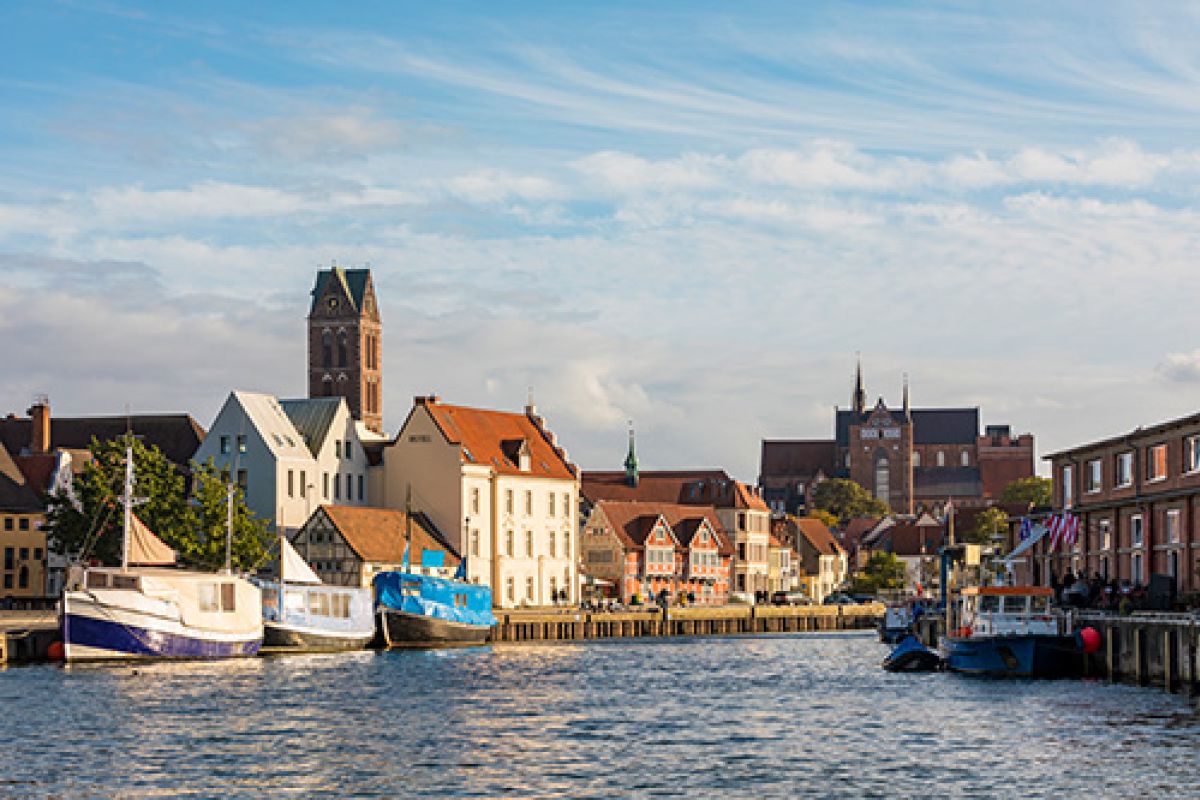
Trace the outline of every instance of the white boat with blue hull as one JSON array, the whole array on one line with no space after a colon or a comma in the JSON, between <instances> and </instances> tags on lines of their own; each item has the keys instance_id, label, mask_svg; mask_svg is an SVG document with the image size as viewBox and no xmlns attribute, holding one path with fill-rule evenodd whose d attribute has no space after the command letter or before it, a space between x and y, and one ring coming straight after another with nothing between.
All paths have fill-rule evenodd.
<instances>
[{"instance_id":1,"label":"white boat with blue hull","mask_svg":"<svg viewBox=\"0 0 1200 800\"><path fill-rule=\"evenodd\" d=\"M318 651L331 650L353 650L365 648L375 636L374 598L372 589L324 584L286 539L280 537L280 581L257 581L263 593L264 646L272 648Z\"/></svg>"},{"instance_id":2,"label":"white boat with blue hull","mask_svg":"<svg viewBox=\"0 0 1200 800\"><path fill-rule=\"evenodd\" d=\"M1081 674L1083 665L1081 645L1072 631L1069 615L1051 606L1052 590L1047 587L992 586L963 588L957 624L944 639L942 649L946 668L954 672L1002 677L1069 677Z\"/></svg>"},{"instance_id":3,"label":"white boat with blue hull","mask_svg":"<svg viewBox=\"0 0 1200 800\"><path fill-rule=\"evenodd\" d=\"M121 567L93 567L73 570L70 584L61 600L61 624L65 662L119 660L240 657L256 655L262 641L261 594L254 584L230 573L208 573L168 568L176 562L176 554L132 513L133 453L127 448L122 555Z\"/></svg>"}]
</instances>

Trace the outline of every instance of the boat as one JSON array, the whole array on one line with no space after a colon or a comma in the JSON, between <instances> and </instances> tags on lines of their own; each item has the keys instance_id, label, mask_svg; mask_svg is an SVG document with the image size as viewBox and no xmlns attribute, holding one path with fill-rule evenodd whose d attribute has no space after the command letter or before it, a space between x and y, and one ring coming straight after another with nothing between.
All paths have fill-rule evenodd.
<instances>
[{"instance_id":1,"label":"boat","mask_svg":"<svg viewBox=\"0 0 1200 800\"><path fill-rule=\"evenodd\" d=\"M916 636L910 633L901 638L898 644L884 660L882 665L885 670L892 672L927 672L939 670L942 666L942 660L939 655L928 648L918 640Z\"/></svg>"},{"instance_id":2,"label":"boat","mask_svg":"<svg viewBox=\"0 0 1200 800\"><path fill-rule=\"evenodd\" d=\"M897 644L912 632L913 623L924 613L924 599L916 598L905 602L889 604L885 609L884 615L878 626L878 630L880 641L886 644Z\"/></svg>"},{"instance_id":3,"label":"boat","mask_svg":"<svg viewBox=\"0 0 1200 800\"><path fill-rule=\"evenodd\" d=\"M942 650L947 669L961 673L1006 677L1070 677L1082 674L1083 654L1078 638L1072 633L1070 613L1052 607L1052 590L1048 587L1026 586L968 586L961 591L958 623L943 640Z\"/></svg>"},{"instance_id":4,"label":"boat","mask_svg":"<svg viewBox=\"0 0 1200 800\"><path fill-rule=\"evenodd\" d=\"M488 587L463 581L403 571L386 571L376 575L374 585L379 627L384 643L389 647L484 644L497 621L492 611L492 594Z\"/></svg>"},{"instance_id":5,"label":"boat","mask_svg":"<svg viewBox=\"0 0 1200 800\"><path fill-rule=\"evenodd\" d=\"M75 568L68 588L64 591L60 607L64 660L68 662L147 659L220 658L256 655L262 642L261 595L257 587L229 570L229 547L224 574L173 569L177 555L132 512L133 465L132 448L127 448L121 566Z\"/></svg>"},{"instance_id":6,"label":"boat","mask_svg":"<svg viewBox=\"0 0 1200 800\"><path fill-rule=\"evenodd\" d=\"M375 626L372 588L324 584L307 563L281 533L279 538L280 564L278 580L256 580L262 592L262 610L264 630L264 647L294 650L318 651L357 650L366 647L375 636Z\"/></svg>"}]
</instances>

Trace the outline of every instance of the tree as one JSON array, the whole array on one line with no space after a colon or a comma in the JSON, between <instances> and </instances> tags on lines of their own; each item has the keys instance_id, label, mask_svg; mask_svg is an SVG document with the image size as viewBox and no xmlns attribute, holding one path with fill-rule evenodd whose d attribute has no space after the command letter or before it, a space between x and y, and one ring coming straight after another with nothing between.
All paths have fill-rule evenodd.
<instances>
[{"instance_id":1,"label":"tree","mask_svg":"<svg viewBox=\"0 0 1200 800\"><path fill-rule=\"evenodd\" d=\"M1004 535L1008 528L1008 513L997 507L993 506L986 509L976 516L974 524L970 530L964 532L963 540L968 543L984 545L992 543L996 535Z\"/></svg>"},{"instance_id":2,"label":"tree","mask_svg":"<svg viewBox=\"0 0 1200 800\"><path fill-rule=\"evenodd\" d=\"M1050 506L1052 502L1052 479L1032 475L1031 477L1018 479L1010 483L1003 489L1000 499L1002 503L1024 504L1031 507L1042 506Z\"/></svg>"},{"instance_id":3,"label":"tree","mask_svg":"<svg viewBox=\"0 0 1200 800\"><path fill-rule=\"evenodd\" d=\"M210 459L203 464L192 462L192 532L181 555L188 563L203 569L217 569L224 566L225 560L228 502L227 477ZM231 546L231 560L234 571L253 571L262 566L268 558L272 537L264 520L257 518L246 506L243 491L234 486Z\"/></svg>"},{"instance_id":4,"label":"tree","mask_svg":"<svg viewBox=\"0 0 1200 800\"><path fill-rule=\"evenodd\" d=\"M889 514L889 508L885 503L869 495L866 490L853 481L844 479L831 479L820 482L813 490L813 505L815 509L826 512L836 517L841 524L854 518L867 516L880 517Z\"/></svg>"},{"instance_id":5,"label":"tree","mask_svg":"<svg viewBox=\"0 0 1200 800\"><path fill-rule=\"evenodd\" d=\"M121 557L126 448L131 445L134 465L134 496L146 500L135 507L134 514L170 546L179 550L190 536L190 516L185 497L183 477L156 447L146 445L133 436L102 442L94 439L89 447L92 459L72 483L77 506L64 491L49 497L46 527L52 549L72 557L94 558L105 564L119 564Z\"/></svg>"},{"instance_id":6,"label":"tree","mask_svg":"<svg viewBox=\"0 0 1200 800\"><path fill-rule=\"evenodd\" d=\"M829 512L819 509L813 509L808 514L809 517L819 520L828 528L832 530L838 526L838 518Z\"/></svg>"},{"instance_id":7,"label":"tree","mask_svg":"<svg viewBox=\"0 0 1200 800\"><path fill-rule=\"evenodd\" d=\"M855 593L875 594L881 591L903 589L905 585L906 568L903 562L891 552L877 551L872 553L864 568L852 578L852 588Z\"/></svg>"}]
</instances>

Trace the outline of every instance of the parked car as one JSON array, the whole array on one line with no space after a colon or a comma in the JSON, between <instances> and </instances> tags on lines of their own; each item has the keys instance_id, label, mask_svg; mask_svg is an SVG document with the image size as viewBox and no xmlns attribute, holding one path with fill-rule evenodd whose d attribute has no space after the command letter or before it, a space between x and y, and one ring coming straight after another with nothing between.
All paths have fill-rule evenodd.
<instances>
[{"instance_id":1,"label":"parked car","mask_svg":"<svg viewBox=\"0 0 1200 800\"><path fill-rule=\"evenodd\" d=\"M744 592L730 592L727 602L732 605L755 605L754 595L752 593Z\"/></svg>"},{"instance_id":2,"label":"parked car","mask_svg":"<svg viewBox=\"0 0 1200 800\"><path fill-rule=\"evenodd\" d=\"M798 591L775 591L771 597L771 604L777 606L803 606L812 604L812 600L804 592Z\"/></svg>"},{"instance_id":3,"label":"parked car","mask_svg":"<svg viewBox=\"0 0 1200 800\"><path fill-rule=\"evenodd\" d=\"M857 603L854 598L847 594L835 592L827 596L824 600L824 605L856 605Z\"/></svg>"}]
</instances>

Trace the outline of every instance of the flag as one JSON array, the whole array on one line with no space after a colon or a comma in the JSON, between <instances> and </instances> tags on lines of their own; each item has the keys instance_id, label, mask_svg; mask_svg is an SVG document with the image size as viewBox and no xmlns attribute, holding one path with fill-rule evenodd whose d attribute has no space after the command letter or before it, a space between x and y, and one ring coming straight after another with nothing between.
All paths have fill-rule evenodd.
<instances>
[{"instance_id":1,"label":"flag","mask_svg":"<svg viewBox=\"0 0 1200 800\"><path fill-rule=\"evenodd\" d=\"M1074 546L1078 537L1078 525L1079 521L1078 517L1067 512L1064 516L1062 539L1065 547Z\"/></svg>"},{"instance_id":2,"label":"flag","mask_svg":"<svg viewBox=\"0 0 1200 800\"><path fill-rule=\"evenodd\" d=\"M1048 521L1048 529L1050 538L1048 551L1052 552L1057 549L1060 540L1063 532L1063 519L1062 515L1054 515Z\"/></svg>"},{"instance_id":3,"label":"flag","mask_svg":"<svg viewBox=\"0 0 1200 800\"><path fill-rule=\"evenodd\" d=\"M1022 517L1020 525L1019 538L1022 542L1026 540L1032 535L1032 530L1033 526L1030 517Z\"/></svg>"},{"instance_id":4,"label":"flag","mask_svg":"<svg viewBox=\"0 0 1200 800\"><path fill-rule=\"evenodd\" d=\"M465 581L467 578L467 557L463 556L459 564L453 577L456 580Z\"/></svg>"}]
</instances>

